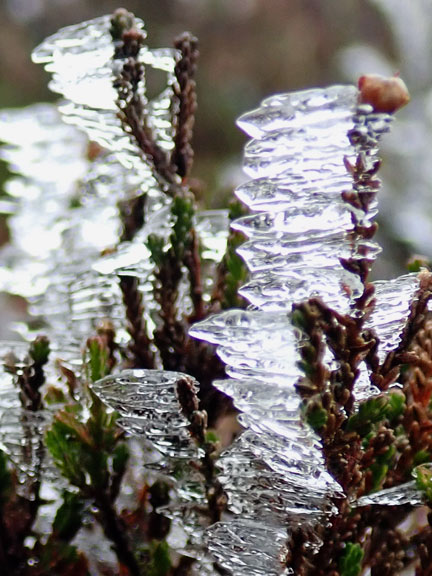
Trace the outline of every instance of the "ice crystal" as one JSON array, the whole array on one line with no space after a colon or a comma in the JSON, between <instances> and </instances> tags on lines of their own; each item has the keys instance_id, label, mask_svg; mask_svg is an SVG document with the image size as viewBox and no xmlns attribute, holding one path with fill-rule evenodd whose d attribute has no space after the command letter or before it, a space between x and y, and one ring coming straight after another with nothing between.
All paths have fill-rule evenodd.
<instances>
[{"instance_id":1,"label":"ice crystal","mask_svg":"<svg viewBox=\"0 0 432 576\"><path fill-rule=\"evenodd\" d=\"M230 510L251 520L263 522L263 537L275 521L282 528L307 520L312 523L321 517L335 512L331 499L344 496L340 486L325 470L319 439L303 421L300 409L301 402L294 386L301 376L299 365L300 336L291 326L290 311L293 304L316 296L341 313L353 313L356 300L364 291L363 279L344 265L344 261L359 261L366 256L371 263L381 249L376 243L356 233L356 225L370 226L377 212L375 199L363 210L346 201L347 192L354 189L359 196L370 192L367 186L356 182L352 168L360 154L365 171L374 169L378 140L389 128L390 116L375 114L370 107L358 105L356 88L348 86L335 87L278 95L264 101L260 108L241 117L238 125L253 138L245 147L245 172L254 179L238 187L237 194L253 213L233 222L232 227L249 237L239 250L250 271L250 281L239 290L255 309L243 311L232 310L204 320L192 328L191 335L216 344L230 380L214 382L216 386L231 397L241 412L239 419L246 431L221 457L222 480L229 497ZM211 530L210 548L233 574L240 573L236 562L241 561L245 572L260 573L263 556L254 539L256 533L242 529L242 540L250 554L236 553L225 536L237 525L235 520ZM392 284L383 283L377 287L382 313L394 311L382 336L381 353L386 354L400 338L409 302L418 283L412 276L394 283L403 289L397 304L392 303ZM366 366L361 366L356 391L360 400L374 393ZM273 550L273 562L277 562L281 548ZM373 317L369 321L374 328L380 319ZM386 342L391 329L391 343Z\"/></svg>"},{"instance_id":2,"label":"ice crystal","mask_svg":"<svg viewBox=\"0 0 432 576\"><path fill-rule=\"evenodd\" d=\"M420 506L425 504L426 499L417 482L417 477L422 469L430 473L431 467L431 463L427 463L416 466L412 471L412 476L416 479L393 487L380 490L359 498L353 505L357 507L372 505L387 506L400 506L408 504L412 506Z\"/></svg>"},{"instance_id":3,"label":"ice crystal","mask_svg":"<svg viewBox=\"0 0 432 576\"><path fill-rule=\"evenodd\" d=\"M177 400L176 387L178 380L185 376L179 373L160 370L126 370L96 382L92 387L95 393L100 397L103 402L120 414L119 424L132 435L142 435L148 440L162 453L172 457L181 458L189 458L196 457L196 452L187 429L188 423L185 417L180 414L180 407Z\"/></svg>"},{"instance_id":4,"label":"ice crystal","mask_svg":"<svg viewBox=\"0 0 432 576\"><path fill-rule=\"evenodd\" d=\"M126 167L137 169L151 179L151 174L136 153L136 149L129 136L123 130L117 115L117 103L118 95L114 82L125 60L114 57L114 45L110 33L110 16L104 16L81 24L64 28L44 41L33 53L33 60L38 63L42 63L53 76L50 86L52 90L61 94L69 101L60 108L66 122L71 123L86 131L91 140L116 153L119 159ZM150 123L161 147L172 149L172 125L170 116L171 100L168 95L170 90L165 90L149 103ZM172 49L162 49L152 50L144 46L138 55L142 63L167 74L167 84L173 84L176 51ZM144 34L144 24L141 20L135 19L136 28ZM146 98L146 87L143 79L139 90L142 96Z\"/></svg>"},{"instance_id":5,"label":"ice crystal","mask_svg":"<svg viewBox=\"0 0 432 576\"><path fill-rule=\"evenodd\" d=\"M21 401L18 377L28 362L28 344L23 342L0 341L0 449L6 453L14 464L18 473L18 481L24 486L30 480L38 476L42 470L47 479L59 482L59 474L43 444L43 437L51 421L54 407L47 407L43 410L34 411L24 408ZM47 374L52 376L54 372L54 367L51 362L47 367Z\"/></svg>"},{"instance_id":6,"label":"ice crystal","mask_svg":"<svg viewBox=\"0 0 432 576\"><path fill-rule=\"evenodd\" d=\"M139 289L143 296L149 330L154 328L156 306L153 296L152 276L155 266L145 245L150 234L156 234L167 242L171 230L170 201L155 178L149 165L137 152L136 145L124 131L117 116L117 93L113 84L123 61L114 58L114 47L109 31L109 17L102 17L90 22L66 28L49 38L34 52L34 61L44 63L54 77L50 87L70 100L58 107L51 105L36 105L23 110L4 111L1 115L2 138L9 146L2 151L3 157L19 175L8 183L7 190L13 200L5 208L12 213L10 221L12 244L2 251L3 268L0 273L0 289L26 296L30 302L29 313L46 324L45 331L54 343L61 339L65 345L75 346L78 358L81 341L106 317L112 320L120 342L127 342L129 336L122 327L124 312L118 277L123 275L139 277ZM170 97L176 52L170 49L150 50L144 46L140 54L143 64L162 71L166 74L168 88L159 96L147 103L147 116L157 142L166 149L172 148ZM226 244L227 232L227 212L200 213L196 218L197 232L202 237L204 265L203 278L206 300L210 299L210 278ZM132 241L118 242L121 229L119 205L145 195L146 223ZM186 313L191 308L185 295L181 312ZM22 325L18 329L29 338L28 329ZM147 102L144 84L140 95ZM137 26L141 31L144 25L137 19ZM41 216L34 221L36 211Z\"/></svg>"},{"instance_id":7,"label":"ice crystal","mask_svg":"<svg viewBox=\"0 0 432 576\"><path fill-rule=\"evenodd\" d=\"M284 530L276 527L266 526L261 522L238 519L228 524L222 523L216 524L207 530L208 545L210 550L221 565L237 576L261 576L265 574L276 576L294 574L290 569L282 571L283 548L286 537Z\"/></svg>"}]
</instances>

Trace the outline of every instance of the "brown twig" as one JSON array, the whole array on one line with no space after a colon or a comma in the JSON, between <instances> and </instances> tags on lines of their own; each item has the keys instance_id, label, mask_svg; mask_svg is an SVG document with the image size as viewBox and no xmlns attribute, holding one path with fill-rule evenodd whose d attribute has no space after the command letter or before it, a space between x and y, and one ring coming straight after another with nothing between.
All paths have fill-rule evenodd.
<instances>
[{"instance_id":1,"label":"brown twig","mask_svg":"<svg viewBox=\"0 0 432 576\"><path fill-rule=\"evenodd\" d=\"M176 82L173 86L174 93L177 99L177 113L174 119L175 132L174 141L174 149L171 158L171 162L176 168L176 172L183 180L189 175L193 161L193 149L191 145L196 108L196 86L194 78L196 70L197 59L199 55L197 39L189 33L185 32L177 38L174 43L175 48L179 50L181 55L175 66L175 72Z\"/></svg>"},{"instance_id":2,"label":"brown twig","mask_svg":"<svg viewBox=\"0 0 432 576\"><path fill-rule=\"evenodd\" d=\"M129 349L133 356L133 368L154 368L154 355L151 349L151 342L148 336L146 323L144 317L144 312L142 304L142 296L139 291L139 282L137 277L122 275L119 279L128 322L127 327L132 339L129 345Z\"/></svg>"},{"instance_id":3,"label":"brown twig","mask_svg":"<svg viewBox=\"0 0 432 576\"><path fill-rule=\"evenodd\" d=\"M199 409L199 401L195 391L193 381L185 377L178 380L177 385L177 394L182 413L190 423L189 430L191 436L204 451L204 455L201 460L200 471L204 478L210 519L211 523L219 521L222 513L226 509L227 501L227 497L220 482L217 478L215 466L215 459L217 451L217 444L207 439L207 413Z\"/></svg>"}]
</instances>

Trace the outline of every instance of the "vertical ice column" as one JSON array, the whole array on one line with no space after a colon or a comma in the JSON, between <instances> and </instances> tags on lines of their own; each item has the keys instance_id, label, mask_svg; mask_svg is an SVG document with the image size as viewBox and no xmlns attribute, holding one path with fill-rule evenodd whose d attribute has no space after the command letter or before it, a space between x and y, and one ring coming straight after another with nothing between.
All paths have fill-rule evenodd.
<instances>
[{"instance_id":1,"label":"vertical ice column","mask_svg":"<svg viewBox=\"0 0 432 576\"><path fill-rule=\"evenodd\" d=\"M378 137L389 129L390 116L372 113L371 106L357 106L358 91L352 86L336 86L328 88L275 96L264 101L260 108L241 117L238 124L252 139L245 147L245 172L254 179L237 189L237 195L250 209L251 215L236 220L232 227L249 237L239 250L250 271L250 280L240 291L254 308L246 311L229 311L194 325L191 335L218 344L218 353L227 366L228 380L216 382L218 388L231 396L242 413L239 418L247 430L221 458L222 479L229 497L230 510L241 518L209 530L209 545L223 565L235 574L263 574L263 561L268 574L290 573L283 563L283 546L279 535L288 527L303 522L313 523L334 511L331 499L342 495L339 484L326 472L318 436L302 422L299 399L294 386L300 377L298 348L301 344L288 316L293 303L317 296L341 313L348 313L365 287L353 263L366 257L372 261L380 248L357 233L357 226L369 226L376 213L375 189L356 181L352 172L361 153L362 168L369 171L375 167ZM352 194L368 194L365 210L345 200ZM257 535L255 522L259 522L268 545L256 547ZM239 553L236 559L232 542L237 540ZM276 551L275 542L281 542Z\"/></svg>"}]
</instances>

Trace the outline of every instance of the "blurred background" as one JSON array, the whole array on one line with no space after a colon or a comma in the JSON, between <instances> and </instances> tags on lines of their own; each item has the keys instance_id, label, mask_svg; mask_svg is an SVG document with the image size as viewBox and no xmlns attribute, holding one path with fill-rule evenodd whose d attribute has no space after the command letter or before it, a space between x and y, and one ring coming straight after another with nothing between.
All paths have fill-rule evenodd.
<instances>
[{"instance_id":1,"label":"blurred background","mask_svg":"<svg viewBox=\"0 0 432 576\"><path fill-rule=\"evenodd\" d=\"M360 74L375 72L391 75L399 71L411 91L412 103L400 113L392 134L386 138L382 153L384 188L380 198L380 241L385 250L375 270L375 277L386 278L401 272L409 255L418 252L432 259L432 203L431 199L432 145L432 71L430 65L432 49L432 0L271 0L132 0L121 3L117 0L0 0L0 107L15 107L57 98L47 88L49 77L42 68L31 63L30 54L36 45L59 28L111 12L121 4L146 21L149 46L154 47L171 46L174 37L187 29L199 38L201 54L197 78L199 106L196 126L194 175L199 181L207 207L225 206L234 186L244 180L241 170L241 154L245 139L235 125L235 118L258 105L261 99L273 93L355 81ZM0 180L6 177L6 167L2 164ZM5 241L7 233L3 231L1 241Z\"/></svg>"}]
</instances>

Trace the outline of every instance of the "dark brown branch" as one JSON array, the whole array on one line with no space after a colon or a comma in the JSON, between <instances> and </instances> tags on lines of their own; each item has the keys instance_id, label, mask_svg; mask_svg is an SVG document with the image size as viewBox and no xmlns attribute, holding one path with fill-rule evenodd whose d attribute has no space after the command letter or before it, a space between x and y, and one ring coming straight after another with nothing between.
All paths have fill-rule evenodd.
<instances>
[{"instance_id":1,"label":"dark brown branch","mask_svg":"<svg viewBox=\"0 0 432 576\"><path fill-rule=\"evenodd\" d=\"M146 195L140 193L140 195L121 203L119 207L120 211L120 215L123 227L123 230L120 238L120 242L129 242L133 240L136 234L142 227L145 221L145 212L144 212L146 201Z\"/></svg>"},{"instance_id":2,"label":"dark brown branch","mask_svg":"<svg viewBox=\"0 0 432 576\"><path fill-rule=\"evenodd\" d=\"M126 527L121 519L118 515L111 501L104 492L93 495L98 510L97 515L106 537L113 543L115 551L119 561L128 569L131 576L141 576L141 572L137 561L132 551L128 540Z\"/></svg>"},{"instance_id":3,"label":"dark brown branch","mask_svg":"<svg viewBox=\"0 0 432 576\"><path fill-rule=\"evenodd\" d=\"M154 355L151 349L151 342L148 336L146 323L144 319L144 312L142 304L142 296L139 291L139 282L136 276L120 276L120 286L123 296L123 300L126 310L126 314L128 322L127 327L133 341L129 345L129 349L133 356L133 368L154 368Z\"/></svg>"},{"instance_id":4,"label":"dark brown branch","mask_svg":"<svg viewBox=\"0 0 432 576\"><path fill-rule=\"evenodd\" d=\"M220 482L217 478L215 466L215 459L217 451L217 443L207 440L207 413L199 409L199 401L195 391L193 382L186 377L178 380L177 385L177 394L182 413L190 423L189 430L191 436L204 451L204 455L201 460L200 471L204 478L210 519L211 523L219 521L222 513L226 509L227 503L227 497Z\"/></svg>"},{"instance_id":5,"label":"dark brown branch","mask_svg":"<svg viewBox=\"0 0 432 576\"><path fill-rule=\"evenodd\" d=\"M185 32L175 40L174 46L180 51L181 56L175 67L176 82L173 87L178 103L178 109L174 120L175 126L174 148L171 159L172 164L176 167L176 172L181 178L185 178L189 175L193 161L193 150L191 144L196 108L196 87L194 78L196 70L196 66L199 53L197 48L198 42L196 38L189 33Z\"/></svg>"}]
</instances>

